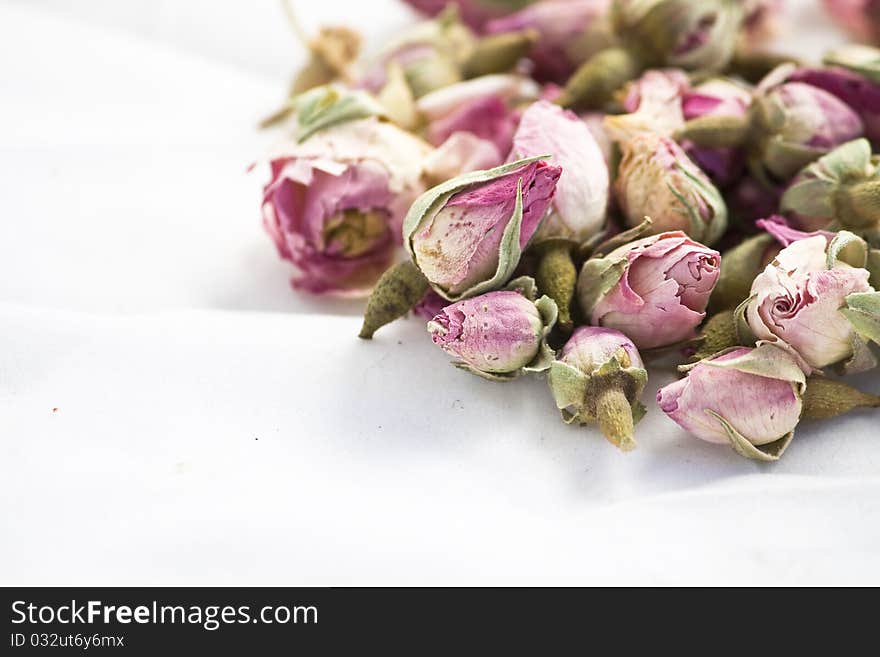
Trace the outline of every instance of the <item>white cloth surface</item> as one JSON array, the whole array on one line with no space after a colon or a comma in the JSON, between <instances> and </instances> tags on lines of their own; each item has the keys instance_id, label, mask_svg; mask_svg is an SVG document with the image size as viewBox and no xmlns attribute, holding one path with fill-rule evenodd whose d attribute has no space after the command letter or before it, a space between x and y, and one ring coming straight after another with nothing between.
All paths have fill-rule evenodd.
<instances>
[{"instance_id":1,"label":"white cloth surface","mask_svg":"<svg viewBox=\"0 0 880 657\"><path fill-rule=\"evenodd\" d=\"M258 219L260 180L244 171L269 142L253 126L283 95L285 77L299 58L276 2L11 2L0 2L0 421L0 584L198 585L725 583L729 584L880 583L880 448L876 414L857 414L824 424L804 424L781 463L763 466L689 437L653 406L653 392L674 378L673 372L652 371L637 452L620 455L593 430L562 425L542 379L493 384L453 369L414 319L383 329L372 343L356 340L361 304L297 296ZM409 14L394 2L346 2L297 3L309 27L334 17L377 35ZM823 26L817 3L791 2L799 24L786 45L812 56L842 37ZM862 376L857 383L880 393L877 376Z\"/></svg>"}]
</instances>

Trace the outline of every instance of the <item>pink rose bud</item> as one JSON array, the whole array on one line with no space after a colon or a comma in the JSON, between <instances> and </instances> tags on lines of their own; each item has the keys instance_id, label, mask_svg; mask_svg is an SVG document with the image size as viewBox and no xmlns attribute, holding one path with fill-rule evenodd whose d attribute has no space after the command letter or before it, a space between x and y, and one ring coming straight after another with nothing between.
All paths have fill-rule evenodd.
<instances>
[{"instance_id":1,"label":"pink rose bud","mask_svg":"<svg viewBox=\"0 0 880 657\"><path fill-rule=\"evenodd\" d=\"M880 43L880 9L876 0L823 0L829 16L847 30L851 35L860 40L875 43Z\"/></svg>"},{"instance_id":2,"label":"pink rose bud","mask_svg":"<svg viewBox=\"0 0 880 657\"><path fill-rule=\"evenodd\" d=\"M710 245L718 240L727 227L727 209L721 194L708 178L673 139L646 133L637 136L622 144L623 153L614 187L615 197L630 227L638 226L647 215L653 222L652 230L657 233L678 230L685 232L694 239Z\"/></svg>"},{"instance_id":3,"label":"pink rose bud","mask_svg":"<svg viewBox=\"0 0 880 657\"><path fill-rule=\"evenodd\" d=\"M451 301L499 288L508 280L519 261L521 254L539 226L551 203L562 169L535 158L512 163L490 170L465 174L429 190L412 205L404 226L404 240L415 264L437 292Z\"/></svg>"},{"instance_id":4,"label":"pink rose bud","mask_svg":"<svg viewBox=\"0 0 880 657\"><path fill-rule=\"evenodd\" d=\"M429 322L427 327L434 343L458 360L453 365L492 380L507 380L516 377L524 371L542 371L548 368L554 354L546 343L546 337L556 320L556 306L546 295L535 301L535 285L531 279L522 278L511 282L511 289L491 292L446 306Z\"/></svg>"},{"instance_id":5,"label":"pink rose bud","mask_svg":"<svg viewBox=\"0 0 880 657\"><path fill-rule=\"evenodd\" d=\"M740 347L681 369L687 371L687 376L659 390L656 398L662 411L689 433L707 442L731 445L740 455L759 460L777 460L789 443L803 409L802 396L806 383L805 377L795 361L783 350L771 345L764 345L755 349Z\"/></svg>"},{"instance_id":6,"label":"pink rose bud","mask_svg":"<svg viewBox=\"0 0 880 657\"><path fill-rule=\"evenodd\" d=\"M432 184L438 184L465 173L493 168L502 164L505 158L499 151L496 145L469 132L455 132L430 154L425 162L425 176Z\"/></svg>"},{"instance_id":7,"label":"pink rose bud","mask_svg":"<svg viewBox=\"0 0 880 657\"><path fill-rule=\"evenodd\" d=\"M832 94L858 113L864 125L865 136L874 142L880 142L880 82L841 67L801 68L794 71L789 77L790 81L803 82Z\"/></svg>"},{"instance_id":8,"label":"pink rose bud","mask_svg":"<svg viewBox=\"0 0 880 657\"><path fill-rule=\"evenodd\" d=\"M831 240L823 234L795 241L781 251L753 282L750 297L736 310L743 342L771 343L792 352L806 373L832 365L845 363L846 371L860 371L874 366L876 361L866 343L878 337L871 329L879 325L875 302L878 296L868 282L869 272L863 268L866 261L867 247L863 240L846 231L841 231Z\"/></svg>"},{"instance_id":9,"label":"pink rose bud","mask_svg":"<svg viewBox=\"0 0 880 657\"><path fill-rule=\"evenodd\" d=\"M752 156L761 174L781 182L789 180L802 168L841 144L862 136L864 132L863 123L855 111L835 96L819 88L800 82L776 82L780 77L784 79L790 71L790 67L783 65L769 74L761 84L755 102L753 149Z\"/></svg>"},{"instance_id":10,"label":"pink rose bud","mask_svg":"<svg viewBox=\"0 0 880 657\"><path fill-rule=\"evenodd\" d=\"M530 58L534 64L533 74L536 79L564 83L580 64L592 55L611 43L612 33L610 17L611 0L556 0L549 2L537 2L511 15L490 21L485 28L487 33L507 33L533 29L538 33L538 39L531 51Z\"/></svg>"},{"instance_id":11,"label":"pink rose bud","mask_svg":"<svg viewBox=\"0 0 880 657\"><path fill-rule=\"evenodd\" d=\"M629 113L607 116L605 120L606 129L615 141L625 143L639 134L651 133L664 137L671 137L684 123L682 104L683 96L691 85L686 73L679 69L652 69L627 85L623 99L623 107Z\"/></svg>"},{"instance_id":12,"label":"pink rose bud","mask_svg":"<svg viewBox=\"0 0 880 657\"><path fill-rule=\"evenodd\" d=\"M530 157L548 154L552 156L550 162L562 168L550 214L539 230L538 239L565 238L579 243L596 236L604 229L609 195L609 172L600 148L589 129L576 115L547 101L538 101L525 109L515 135L511 159Z\"/></svg>"},{"instance_id":13,"label":"pink rose bud","mask_svg":"<svg viewBox=\"0 0 880 657\"><path fill-rule=\"evenodd\" d=\"M410 204L423 190L420 179L422 163L431 150L427 144L390 124L368 119L346 123L319 132L302 143L287 143L271 155L271 180L264 189L262 211L265 228L274 241L281 257L293 263L300 272L291 281L295 288L315 293L358 295L366 293L392 260L404 216Z\"/></svg>"},{"instance_id":14,"label":"pink rose bud","mask_svg":"<svg viewBox=\"0 0 880 657\"><path fill-rule=\"evenodd\" d=\"M711 78L683 94L682 105L684 120L689 121L706 117L723 117L740 119L747 123L749 110L752 100L752 91L739 83L726 78ZM743 149L735 146L710 148L685 141L682 145L687 153L711 179L721 186L725 186L737 180L742 173L745 165L745 154Z\"/></svg>"},{"instance_id":15,"label":"pink rose bud","mask_svg":"<svg viewBox=\"0 0 880 657\"><path fill-rule=\"evenodd\" d=\"M537 0L403 0L418 11L429 16L435 16L441 13L449 6L455 6L462 20L476 30L481 30L488 21L514 12Z\"/></svg>"},{"instance_id":16,"label":"pink rose bud","mask_svg":"<svg viewBox=\"0 0 880 657\"><path fill-rule=\"evenodd\" d=\"M617 329L627 334L640 349L649 349L669 346L693 338L695 329L705 317L705 309L719 275L720 256L717 252L691 239L681 231L675 231L641 239L616 249L606 256L591 259L584 263L578 280L577 295L582 308L593 325Z\"/></svg>"},{"instance_id":17,"label":"pink rose bud","mask_svg":"<svg viewBox=\"0 0 880 657\"><path fill-rule=\"evenodd\" d=\"M519 114L515 107L520 103L537 99L541 89L532 81L518 75L487 75L443 88L422 97L416 103L417 108L427 121L426 136L433 145L439 146L457 132L466 132L494 144L503 158L510 152L513 136L519 121Z\"/></svg>"},{"instance_id":18,"label":"pink rose bud","mask_svg":"<svg viewBox=\"0 0 880 657\"><path fill-rule=\"evenodd\" d=\"M576 329L550 368L548 379L553 396L565 422L591 423L597 422L608 440L625 451L634 448L633 427L646 412L639 399L647 379L647 373L637 349L631 340L617 330L585 326Z\"/></svg>"},{"instance_id":19,"label":"pink rose bud","mask_svg":"<svg viewBox=\"0 0 880 657\"><path fill-rule=\"evenodd\" d=\"M445 15L434 20L422 22L406 30L396 38L392 39L369 67L357 85L377 95L389 82L389 72L393 66L399 66L414 97L418 98L432 91L459 82L462 78L462 63L465 55L475 47L476 41L474 34L453 15Z\"/></svg>"},{"instance_id":20,"label":"pink rose bud","mask_svg":"<svg viewBox=\"0 0 880 657\"><path fill-rule=\"evenodd\" d=\"M745 13L740 3L727 0L616 0L614 18L619 34L635 42L649 54L651 60L663 66L679 67L688 70L705 70L718 71L726 66L733 54L739 32Z\"/></svg>"},{"instance_id":21,"label":"pink rose bud","mask_svg":"<svg viewBox=\"0 0 880 657\"><path fill-rule=\"evenodd\" d=\"M536 278L540 289L554 300L558 306L560 326L568 330L573 324L570 311L578 271L572 257L572 249L587 240L596 237L605 230L609 190L609 176L608 167L600 148L589 129L575 114L545 100L541 100L528 107L523 114L510 156L514 158L550 154L552 163L562 168L550 213L538 230L535 240L540 252Z\"/></svg>"}]
</instances>

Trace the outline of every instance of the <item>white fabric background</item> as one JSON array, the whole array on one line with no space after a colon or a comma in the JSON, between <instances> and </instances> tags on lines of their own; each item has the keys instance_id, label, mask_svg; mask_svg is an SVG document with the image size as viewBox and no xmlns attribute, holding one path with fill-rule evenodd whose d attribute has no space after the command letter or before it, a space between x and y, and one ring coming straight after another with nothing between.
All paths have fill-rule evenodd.
<instances>
[{"instance_id":1,"label":"white fabric background","mask_svg":"<svg viewBox=\"0 0 880 657\"><path fill-rule=\"evenodd\" d=\"M256 120L282 98L287 77L302 58L276 2L0 0L0 547L0 585L309 584L880 583L880 438L876 414L861 414L821 425L803 425L782 462L768 466L742 460L730 451L690 439L654 407L638 429L639 451L620 455L593 430L566 427L558 420L543 380L490 384L448 366L415 319L398 323L367 344L356 339L360 304L296 296L287 285L289 272L260 227L258 205L261 180L244 172L269 139L253 131ZM357 26L377 40L410 14L393 0L296 2L308 27L336 18ZM796 26L785 38L786 46L812 57L839 39L814 2L789 2ZM654 372L645 398L650 407L655 389L673 378L672 372ZM876 376L860 383L880 392Z\"/></svg>"}]
</instances>

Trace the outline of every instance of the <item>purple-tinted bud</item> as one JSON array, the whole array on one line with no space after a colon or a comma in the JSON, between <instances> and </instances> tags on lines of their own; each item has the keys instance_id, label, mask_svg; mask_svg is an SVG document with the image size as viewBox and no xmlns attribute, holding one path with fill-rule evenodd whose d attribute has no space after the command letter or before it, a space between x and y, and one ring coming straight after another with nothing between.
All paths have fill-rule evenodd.
<instances>
[{"instance_id":1,"label":"purple-tinted bud","mask_svg":"<svg viewBox=\"0 0 880 657\"><path fill-rule=\"evenodd\" d=\"M537 79L565 83L575 69L592 55L611 43L611 28L609 16L612 0L555 0L551 2L538 2L506 17L490 21L485 28L488 33L517 32L533 28L539 36L531 51L530 58L534 64L533 74Z\"/></svg>"},{"instance_id":2,"label":"purple-tinted bud","mask_svg":"<svg viewBox=\"0 0 880 657\"><path fill-rule=\"evenodd\" d=\"M515 377L524 371L540 371L548 368L552 359L552 352L546 344L545 340L556 319L556 306L547 296L534 300L534 283L529 279L517 279L512 285L524 287L519 291L495 291L451 304L442 309L427 325L432 341L456 359L455 365L487 378L504 379Z\"/></svg>"}]
</instances>

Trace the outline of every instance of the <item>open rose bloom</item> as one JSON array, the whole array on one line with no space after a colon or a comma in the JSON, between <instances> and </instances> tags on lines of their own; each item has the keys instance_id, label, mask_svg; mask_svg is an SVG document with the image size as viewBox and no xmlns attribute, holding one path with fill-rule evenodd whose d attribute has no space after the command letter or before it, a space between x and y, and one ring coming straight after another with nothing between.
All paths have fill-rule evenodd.
<instances>
[{"instance_id":1,"label":"open rose bloom","mask_svg":"<svg viewBox=\"0 0 880 657\"><path fill-rule=\"evenodd\" d=\"M627 244L600 258L592 258L585 263L579 275L577 294L582 309L589 317L593 325L617 329L627 335L639 349L649 349L669 346L693 338L695 329L705 317L705 309L719 275L720 253L691 239L682 232L667 232Z\"/></svg>"},{"instance_id":2,"label":"open rose bloom","mask_svg":"<svg viewBox=\"0 0 880 657\"><path fill-rule=\"evenodd\" d=\"M841 365L849 372L865 370L875 366L877 361L866 344L870 340L877 340L878 315L877 294L868 282L869 272L865 269L866 247L864 241L843 230L832 239L822 234L795 241L781 251L755 280L751 289L751 296L737 310L740 326L740 337L745 342L769 343L787 350L807 373L833 365Z\"/></svg>"},{"instance_id":3,"label":"open rose bloom","mask_svg":"<svg viewBox=\"0 0 880 657\"><path fill-rule=\"evenodd\" d=\"M432 149L423 141L389 124L372 118L345 123L317 133L301 143L287 142L276 149L270 158L271 181L265 186L262 209L265 228L274 241L281 257L293 263L299 271L291 281L295 288L310 292L358 296L366 293L392 261L400 239L401 224L409 206L423 190L421 179L422 163Z\"/></svg>"},{"instance_id":4,"label":"open rose bloom","mask_svg":"<svg viewBox=\"0 0 880 657\"><path fill-rule=\"evenodd\" d=\"M793 358L785 350L766 344L757 348L739 347L684 368L687 373L686 377L659 390L657 400L661 410L690 434L711 443L729 444L740 454L752 459L768 461L778 459L790 442L803 410L802 395L806 386L805 376Z\"/></svg>"}]
</instances>

